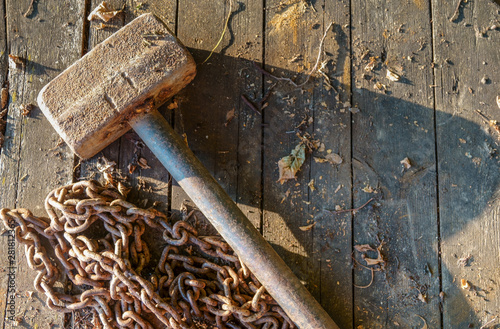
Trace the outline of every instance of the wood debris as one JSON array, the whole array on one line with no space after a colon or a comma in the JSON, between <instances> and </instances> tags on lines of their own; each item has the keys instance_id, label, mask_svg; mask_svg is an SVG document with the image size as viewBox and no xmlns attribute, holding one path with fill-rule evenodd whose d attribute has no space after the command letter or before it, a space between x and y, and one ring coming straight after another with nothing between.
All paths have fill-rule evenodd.
<instances>
[{"instance_id":1,"label":"wood debris","mask_svg":"<svg viewBox=\"0 0 500 329\"><path fill-rule=\"evenodd\" d=\"M35 107L35 105L31 104L22 104L20 107L21 112L22 116L28 116Z\"/></svg>"},{"instance_id":2,"label":"wood debris","mask_svg":"<svg viewBox=\"0 0 500 329\"><path fill-rule=\"evenodd\" d=\"M385 260L381 252L381 249L383 245L383 242L381 242L377 248L376 251L378 255L377 254L377 258L369 258L366 254L362 254L361 257L366 263L369 266L378 265L382 267L382 269L385 265Z\"/></svg>"},{"instance_id":3,"label":"wood debris","mask_svg":"<svg viewBox=\"0 0 500 329\"><path fill-rule=\"evenodd\" d=\"M117 188L120 194L121 194L126 200L127 196L131 190L131 187L128 187L123 184L124 183L118 182Z\"/></svg>"},{"instance_id":4,"label":"wood debris","mask_svg":"<svg viewBox=\"0 0 500 329\"><path fill-rule=\"evenodd\" d=\"M471 289L471 285L469 283L466 279L461 279L461 287L463 290L467 290Z\"/></svg>"},{"instance_id":5,"label":"wood debris","mask_svg":"<svg viewBox=\"0 0 500 329\"><path fill-rule=\"evenodd\" d=\"M392 70L391 69L387 69L386 76L388 80L395 82L400 80L401 78L401 76Z\"/></svg>"},{"instance_id":6,"label":"wood debris","mask_svg":"<svg viewBox=\"0 0 500 329\"><path fill-rule=\"evenodd\" d=\"M335 153L330 153L326 155L325 158L328 162L332 164L337 165L341 164L343 161L343 160L341 156Z\"/></svg>"},{"instance_id":7,"label":"wood debris","mask_svg":"<svg viewBox=\"0 0 500 329\"><path fill-rule=\"evenodd\" d=\"M498 96L496 96L496 102L498 107L500 108L500 95Z\"/></svg>"},{"instance_id":8,"label":"wood debris","mask_svg":"<svg viewBox=\"0 0 500 329\"><path fill-rule=\"evenodd\" d=\"M427 303L427 295L422 293L422 292L419 291L419 292L418 296L417 296L420 301L425 304Z\"/></svg>"},{"instance_id":9,"label":"wood debris","mask_svg":"<svg viewBox=\"0 0 500 329\"><path fill-rule=\"evenodd\" d=\"M423 327L420 329L428 329L428 327L427 323L425 319L419 315L417 315L424 323Z\"/></svg>"},{"instance_id":10,"label":"wood debris","mask_svg":"<svg viewBox=\"0 0 500 329\"><path fill-rule=\"evenodd\" d=\"M370 72L374 69L377 63L377 59L378 57L373 56L369 58L369 62L368 63L364 68L365 71Z\"/></svg>"},{"instance_id":11,"label":"wood debris","mask_svg":"<svg viewBox=\"0 0 500 329\"><path fill-rule=\"evenodd\" d=\"M362 187L362 191L366 193L376 193L376 190L374 188L367 184L363 189Z\"/></svg>"},{"instance_id":12,"label":"wood debris","mask_svg":"<svg viewBox=\"0 0 500 329\"><path fill-rule=\"evenodd\" d=\"M363 244L361 245L355 245L354 247L356 251L361 252L373 251L375 252L376 250L368 244Z\"/></svg>"},{"instance_id":13,"label":"wood debris","mask_svg":"<svg viewBox=\"0 0 500 329\"><path fill-rule=\"evenodd\" d=\"M316 222L313 223L305 226L302 226L298 228L302 231L308 231L312 229L316 224Z\"/></svg>"},{"instance_id":14,"label":"wood debris","mask_svg":"<svg viewBox=\"0 0 500 329\"><path fill-rule=\"evenodd\" d=\"M23 15L25 17L30 17L28 16L32 15L34 9L34 5L35 1L38 1L36 0L31 0L30 4L27 9Z\"/></svg>"},{"instance_id":15,"label":"wood debris","mask_svg":"<svg viewBox=\"0 0 500 329\"><path fill-rule=\"evenodd\" d=\"M177 98L174 98L171 102L167 107L167 109L171 110L179 108L178 107L178 102Z\"/></svg>"},{"instance_id":16,"label":"wood debris","mask_svg":"<svg viewBox=\"0 0 500 329\"><path fill-rule=\"evenodd\" d=\"M137 169L137 165L130 163L129 163L127 167L129 174L133 174L133 172Z\"/></svg>"},{"instance_id":17,"label":"wood debris","mask_svg":"<svg viewBox=\"0 0 500 329\"><path fill-rule=\"evenodd\" d=\"M376 82L374 85L374 89L384 91L384 92L387 91L387 86L383 84L380 82Z\"/></svg>"},{"instance_id":18,"label":"wood debris","mask_svg":"<svg viewBox=\"0 0 500 329\"><path fill-rule=\"evenodd\" d=\"M146 159L142 157L141 157L137 160L137 164L143 169L151 169L151 168L148 164Z\"/></svg>"},{"instance_id":19,"label":"wood debris","mask_svg":"<svg viewBox=\"0 0 500 329\"><path fill-rule=\"evenodd\" d=\"M470 264L471 258L472 260L472 256L473 255L469 254L466 256L462 257L457 260L457 265L463 267L469 266Z\"/></svg>"},{"instance_id":20,"label":"wood debris","mask_svg":"<svg viewBox=\"0 0 500 329\"><path fill-rule=\"evenodd\" d=\"M8 59L9 64L9 68L14 69L22 69L24 68L26 64L26 60L23 58L15 55L9 54Z\"/></svg>"},{"instance_id":21,"label":"wood debris","mask_svg":"<svg viewBox=\"0 0 500 329\"><path fill-rule=\"evenodd\" d=\"M308 187L312 190L310 191L315 191L316 189L315 185L314 187L315 179L311 179L309 183L308 182Z\"/></svg>"},{"instance_id":22,"label":"wood debris","mask_svg":"<svg viewBox=\"0 0 500 329\"><path fill-rule=\"evenodd\" d=\"M91 12L87 18L89 22L90 21L98 19L102 20L105 22L107 22L123 11L123 9L119 10L112 10L105 1L103 1Z\"/></svg>"},{"instance_id":23,"label":"wood debris","mask_svg":"<svg viewBox=\"0 0 500 329\"><path fill-rule=\"evenodd\" d=\"M233 109L227 112L226 117L226 123L225 121L224 125L226 128L233 119L234 119L235 115L235 110L233 107Z\"/></svg>"},{"instance_id":24,"label":"wood debris","mask_svg":"<svg viewBox=\"0 0 500 329\"><path fill-rule=\"evenodd\" d=\"M412 166L410 161L408 157L405 157L404 159L399 162L403 165L404 169L410 169L411 167Z\"/></svg>"},{"instance_id":25,"label":"wood debris","mask_svg":"<svg viewBox=\"0 0 500 329\"><path fill-rule=\"evenodd\" d=\"M462 0L457 0L457 3L454 11L452 15L449 19L450 22L453 22L459 18L461 3L462 5Z\"/></svg>"}]
</instances>

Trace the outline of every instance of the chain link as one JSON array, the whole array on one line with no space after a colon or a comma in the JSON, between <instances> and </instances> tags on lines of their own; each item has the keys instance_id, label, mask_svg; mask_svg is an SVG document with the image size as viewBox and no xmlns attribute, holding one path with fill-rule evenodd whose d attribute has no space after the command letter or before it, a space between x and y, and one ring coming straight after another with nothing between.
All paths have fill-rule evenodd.
<instances>
[{"instance_id":1,"label":"chain link","mask_svg":"<svg viewBox=\"0 0 500 329\"><path fill-rule=\"evenodd\" d=\"M218 328L279 329L295 328L293 323L228 245L219 237L199 236L197 230L184 219L171 224L166 215L152 208L142 209L126 201L115 189L103 187L97 181L84 181L55 189L46 197L45 206L49 218L35 216L27 209L0 209L0 216L6 229L11 229L11 223L15 223L15 236L18 243L24 245L28 266L37 272L34 284L35 289L46 296L46 304L50 309L61 312L71 312L85 308L94 308L98 316L96 327L110 328L151 329L156 327L151 322L155 318L168 328L180 329L197 328L208 323ZM165 246L157 265L150 264L151 256L148 246L142 238L147 226L162 231ZM87 288L83 293L71 295L64 293L53 287L62 274L61 268L75 286ZM106 235L99 239L92 239L85 235L95 222L102 222ZM50 258L41 242L40 237L46 238L54 250L56 260ZM193 210L186 217L193 215Z\"/></svg>"}]
</instances>

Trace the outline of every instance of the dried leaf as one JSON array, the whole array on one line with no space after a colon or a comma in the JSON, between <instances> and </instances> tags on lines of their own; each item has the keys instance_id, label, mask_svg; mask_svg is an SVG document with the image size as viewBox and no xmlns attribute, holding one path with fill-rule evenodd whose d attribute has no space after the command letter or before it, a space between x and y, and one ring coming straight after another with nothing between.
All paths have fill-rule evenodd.
<instances>
[{"instance_id":1,"label":"dried leaf","mask_svg":"<svg viewBox=\"0 0 500 329\"><path fill-rule=\"evenodd\" d=\"M310 191L315 191L316 189L315 185L314 187L315 179L311 179L309 183L308 182L308 187L312 190Z\"/></svg>"},{"instance_id":2,"label":"dried leaf","mask_svg":"<svg viewBox=\"0 0 500 329\"><path fill-rule=\"evenodd\" d=\"M325 156L325 159L332 164L337 165L341 164L343 161L343 160L341 156L335 153L330 153Z\"/></svg>"},{"instance_id":3,"label":"dried leaf","mask_svg":"<svg viewBox=\"0 0 500 329\"><path fill-rule=\"evenodd\" d=\"M404 159L399 162L402 164L405 169L410 169L411 167L411 163L408 157L405 157Z\"/></svg>"},{"instance_id":4,"label":"dried leaf","mask_svg":"<svg viewBox=\"0 0 500 329\"><path fill-rule=\"evenodd\" d=\"M21 58L21 57L10 54L9 53L9 58L8 63L9 61L9 68L16 69L22 69L24 68L26 63L25 59Z\"/></svg>"},{"instance_id":5,"label":"dried leaf","mask_svg":"<svg viewBox=\"0 0 500 329\"><path fill-rule=\"evenodd\" d=\"M309 225L299 227L300 230L304 231L308 231L312 229L316 224L315 222Z\"/></svg>"},{"instance_id":6,"label":"dried leaf","mask_svg":"<svg viewBox=\"0 0 500 329\"><path fill-rule=\"evenodd\" d=\"M388 69L387 70L386 77L391 81L399 81L401 79L400 75L393 71L394 70Z\"/></svg>"},{"instance_id":7,"label":"dried leaf","mask_svg":"<svg viewBox=\"0 0 500 329\"><path fill-rule=\"evenodd\" d=\"M369 245L368 244L365 244L361 245L355 245L354 248L359 252L376 251L376 250Z\"/></svg>"},{"instance_id":8,"label":"dried leaf","mask_svg":"<svg viewBox=\"0 0 500 329\"><path fill-rule=\"evenodd\" d=\"M87 19L90 21L97 19L101 19L105 22L107 22L118 14L124 10L120 10L114 11L110 8L109 8L107 2L103 1L90 13Z\"/></svg>"},{"instance_id":9,"label":"dried leaf","mask_svg":"<svg viewBox=\"0 0 500 329\"><path fill-rule=\"evenodd\" d=\"M226 117L226 121L224 125L225 126L227 127L232 120L234 119L235 115L235 110L233 107L233 109L227 112Z\"/></svg>"},{"instance_id":10,"label":"dried leaf","mask_svg":"<svg viewBox=\"0 0 500 329\"><path fill-rule=\"evenodd\" d=\"M151 168L148 164L146 159L142 157L140 158L139 158L137 162L139 166L143 169L149 169Z\"/></svg>"},{"instance_id":11,"label":"dried leaf","mask_svg":"<svg viewBox=\"0 0 500 329\"><path fill-rule=\"evenodd\" d=\"M282 184L287 180L296 178L296 173L299 171L305 160L305 152L306 146L302 143L297 145L290 155L286 156L279 160L278 164L279 172L279 182Z\"/></svg>"}]
</instances>

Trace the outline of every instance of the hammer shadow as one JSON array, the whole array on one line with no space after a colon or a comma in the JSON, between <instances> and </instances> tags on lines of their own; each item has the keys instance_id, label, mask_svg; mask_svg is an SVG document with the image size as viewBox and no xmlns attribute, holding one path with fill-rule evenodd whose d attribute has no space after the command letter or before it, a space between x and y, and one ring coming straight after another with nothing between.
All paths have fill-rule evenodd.
<instances>
[{"instance_id":1,"label":"hammer shadow","mask_svg":"<svg viewBox=\"0 0 500 329\"><path fill-rule=\"evenodd\" d=\"M352 114L353 119L371 117L370 137L382 135L375 145L381 149L372 157L368 159L362 149L371 145L367 142L353 146L353 159L344 159L348 167L352 161L353 168L360 175L354 178L353 194L356 200L361 200L365 195L360 190L365 187L365 176L371 177L380 192L375 202L364 209L365 215L361 217L353 216L354 234L363 231L372 241L377 238L384 239L388 262L384 278L390 288L385 297L392 298L392 302L407 305L406 309L398 318L399 322L406 325L417 325L414 315L423 310L438 309L439 271L435 262L425 270L419 267L423 263L407 247L408 241L419 237L412 237L408 232L426 230L421 224L403 220L394 227L394 217L383 212L384 206L400 203L401 212L407 211L409 200L422 193L435 202L438 192L442 201L440 237L444 243L464 230L490 207L490 202L498 197L499 167L496 139L482 127L457 115L436 111L438 137L448 145L438 145L438 154L441 182L452 180L453 190L435 190L437 171L433 156L435 146L432 138L415 139L404 135L410 121L433 117L435 110L381 93L363 89L355 91L357 98L362 98L364 104L374 104L363 108L360 113ZM242 82L241 73L255 78L255 86L259 85L260 75L249 61L213 53L209 65L200 65L193 86L189 86L179 95L181 111L184 115L181 132L189 136L189 146L211 171L217 170L218 151L225 149L228 144L237 143L237 137L225 145L209 145L225 127L220 119L229 109L217 109L217 99L211 99L201 102L202 95L221 95L220 90L226 88L220 74L224 72L229 76L226 80ZM471 323L480 323L479 315L472 309L458 285L446 287L448 310L458 309L464 315L457 325L466 327ZM427 291L434 293L432 301L425 305L411 294L403 295L398 286L406 283L401 278L401 272L415 280L415 276L425 283ZM394 141L410 150L416 150L411 170L403 171L399 165L394 173L398 179L389 179L389 172L376 172L382 168L394 168ZM308 263L313 255L306 257L294 253L285 247L274 244L273 246L295 271L299 278L307 282L314 274L297 269ZM235 173L242 164L237 161L222 164L227 174L218 174L218 180L234 199L241 201L235 188ZM277 188L265 193L265 211L280 214L283 210L281 202L288 186L275 183ZM295 239L302 245L310 244L310 237L299 229L300 218L288 218L282 215ZM247 116L255 116L240 99L244 90L237 94L225 93L235 104L239 104L234 122L248 120ZM353 314L343 314L340 307L323 304L337 323L344 327L352 327ZM365 292L354 298L354 305L378 305L381 301L378 293ZM336 255L334 238L326 235L325 242L320 242L319 251ZM317 223L316 229L321 229L325 223L339 219L324 210L314 219ZM428 248L421 251L420 256L436 260L438 241L437 235ZM264 149L265 162L274 163L287 154ZM267 67L275 76L294 77L297 73L274 67ZM280 123L279 117L263 123L264 134L277 128ZM207 57L208 52L191 48L197 63ZM423 181L434 182L423 191L415 191L416 184ZM298 175L297 181L307 185L303 176L309 169L307 162ZM349 273L332 273L333 280L341 282ZM432 231L437 231L437 218L435 213L430 212L432 226ZM375 221L383 222L386 216L392 218L390 224L373 227ZM281 82L276 88L281 90L282 97L290 87ZM452 281L451 275L443 263L442 276ZM227 67L239 67L241 72L227 72ZM433 134L433 122L424 123L430 130L427 134ZM379 321L368 317L362 322L370 328L370 321ZM258 89L253 100L257 103L262 96ZM315 296L322 300L330 300L336 296L319 296ZM261 200L247 205L259 208ZM207 110L206 102L213 103L213 109ZM256 166L255 171L262 171L261 167ZM386 129L390 123L394 129ZM350 244L341 248L353 248ZM261 136L256 135L259 144ZM298 76L300 82L303 76Z\"/></svg>"},{"instance_id":2,"label":"hammer shadow","mask_svg":"<svg viewBox=\"0 0 500 329\"><path fill-rule=\"evenodd\" d=\"M440 282L437 262L437 247L439 242L455 238L490 207L490 203L497 198L500 176L497 140L481 126L464 118L437 110L436 114L438 139L448 145L438 145L439 181L454 188L448 191L441 183L436 191L437 176L433 137L414 138L419 134L404 134L411 128L407 123L431 117L422 126L422 136L433 135L434 110L384 93L363 89L355 90L355 99L362 99L361 112L352 114L352 120L372 121L372 125L363 131L354 124L358 140L377 136L375 143L363 142L353 144L352 159L344 159L342 166L355 169L354 185L346 187L351 190L357 203L367 196L362 192L367 178L379 192L374 203L369 205L351 219L348 215L335 217L325 209L316 216L314 230L321 230L333 221L344 220L356 241L364 234L365 242L384 239L387 263L385 275L376 277L376 282L385 280L389 291L382 293L365 289L363 293L356 293L353 301L336 299L334 285L329 293L314 291L315 295L340 327L351 328L360 324L353 313L345 313L345 302L373 308L383 302L399 303L398 323L408 327L416 325L415 315L422 311L435 314L439 303ZM277 170L272 182L273 188L265 193L264 207L260 198L241 200L238 187L238 171L247 159L236 155L240 123L257 126L253 138L247 135L249 146L261 145L270 131L288 129L278 115L268 118L274 109L263 109L264 117L268 116L262 127L254 112L241 99L242 94L251 95L250 100L257 104L262 98L262 76L248 60L213 53L209 63L198 66L198 73L193 83L176 96L179 106L175 114L175 128L181 133L187 134L190 147L233 199L260 212L276 213L285 219L286 228L302 246L310 245L310 237L299 228L302 218L290 218L290 208L284 213L282 199L291 183L279 185ZM427 232L423 224L405 220L395 221L395 215L384 213L384 205L398 208L401 212L396 216L411 216L413 198L421 195L431 200L430 208L437 197L437 192L441 201L440 218L440 237L436 236L419 254L434 261L428 269L418 268L423 263L408 246L420 238L409 233L416 231ZM299 278L308 283L315 275L309 267L312 258L324 254L335 256L342 249L352 250L351 243L340 245L333 234L319 231L316 236L324 235L313 254L305 256L292 252L285 246L273 245L277 252L295 271ZM467 327L469 323L480 323L478 316L457 284L445 287L447 310L455 310L463 315L456 327ZM425 282L426 290L432 293L430 303L424 304L412 294L402 292L401 286L409 280ZM169 177L164 168L150 154L145 156L154 171L144 170L140 175L153 181L160 176ZM395 153L400 152L402 144L412 155L412 167L406 171L394 165ZM264 162L274 164L288 154L269 149L272 145L263 145ZM276 87L280 95L271 94L274 104L280 104L292 88L281 81ZM305 76L277 67L266 67L274 76L295 77L302 82ZM352 272L339 272L331 271L328 282L351 282ZM392 323L393 319L380 320L374 315L363 317L363 325L368 328L371 324ZM253 194L260 196L263 182L245 185L246 195ZM232 122L225 127L226 114L231 108L224 108L220 104L237 104ZM198 64L206 58L210 52L197 49L190 49ZM297 177L297 181L307 185L304 176L311 168L310 157ZM428 231L437 232L438 216L427 209L421 211L428 211L431 225ZM452 283L452 275L443 263L440 275ZM227 129L234 135L232 139L221 141L217 136ZM263 177L261 163L254 167L252 177ZM160 110L169 120L174 117L165 104ZM423 191L414 191L423 181L430 182ZM378 152L363 152L366 147L378 147ZM145 194L139 190L132 198L142 199ZM347 268L356 265L350 260L343 260ZM335 204L337 196L332 195L328 203ZM176 217L180 215L174 204L172 211ZM345 88L336 82L333 78L334 88ZM148 193L149 200L154 199L154 193ZM346 60L345 56L339 59L339 68L341 62ZM230 156L224 158L221 151ZM264 81L273 79L264 76ZM379 168L388 168L386 173ZM173 187L179 187L174 180ZM232 71L227 68L239 68Z\"/></svg>"}]
</instances>

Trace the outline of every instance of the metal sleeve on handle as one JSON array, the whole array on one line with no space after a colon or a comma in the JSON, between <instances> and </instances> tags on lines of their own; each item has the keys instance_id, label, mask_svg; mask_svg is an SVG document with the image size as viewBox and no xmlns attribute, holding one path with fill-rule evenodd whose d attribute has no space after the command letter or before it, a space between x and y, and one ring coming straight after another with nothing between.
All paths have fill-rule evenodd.
<instances>
[{"instance_id":1,"label":"metal sleeve on handle","mask_svg":"<svg viewBox=\"0 0 500 329\"><path fill-rule=\"evenodd\" d=\"M178 183L226 241L233 249L297 326L302 329L335 329L339 328L278 255L196 157L180 137L156 109L137 117L129 123Z\"/></svg>"}]
</instances>

